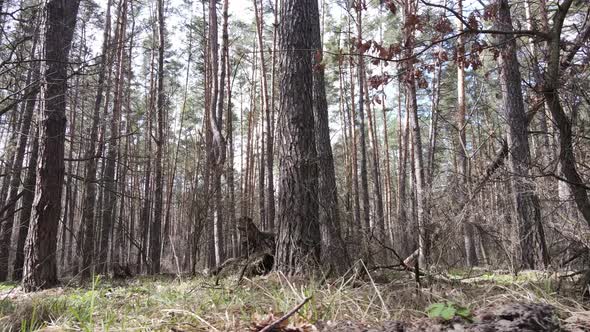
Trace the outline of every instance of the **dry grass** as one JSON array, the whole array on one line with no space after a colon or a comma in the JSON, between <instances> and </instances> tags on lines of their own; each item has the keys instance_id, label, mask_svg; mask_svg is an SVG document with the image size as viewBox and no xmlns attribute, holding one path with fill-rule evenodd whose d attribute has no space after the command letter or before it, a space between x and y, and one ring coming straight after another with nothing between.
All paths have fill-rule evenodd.
<instances>
[{"instance_id":1,"label":"dry grass","mask_svg":"<svg viewBox=\"0 0 590 332\"><path fill-rule=\"evenodd\" d=\"M338 279L322 282L312 279L288 278L277 272L261 278L244 279L238 287L235 278L223 279L217 287L213 278L158 278L142 277L125 282L96 279L92 284L49 291L28 295L13 291L6 297L8 286L0 286L0 322L0 330L13 331L30 331L46 328L77 331L183 331L247 331L254 320L265 314L286 312L309 296L313 297L297 314L296 320L310 322L334 320L351 320L371 323L384 320L408 320L425 317L424 309L434 302L453 301L474 310L511 302L539 302L553 305L562 319L582 315L586 308L562 283L557 290L555 279L533 278L505 282L506 275L500 275L496 278L485 278L476 282L457 281L447 278L424 283L427 287L417 288L410 273L388 272L363 278L352 272Z\"/></svg>"}]
</instances>

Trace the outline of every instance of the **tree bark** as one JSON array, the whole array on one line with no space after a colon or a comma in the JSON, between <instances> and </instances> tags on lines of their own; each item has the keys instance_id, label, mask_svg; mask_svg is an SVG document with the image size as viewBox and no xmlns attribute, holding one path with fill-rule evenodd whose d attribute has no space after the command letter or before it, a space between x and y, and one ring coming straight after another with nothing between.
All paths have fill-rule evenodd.
<instances>
[{"instance_id":1,"label":"tree bark","mask_svg":"<svg viewBox=\"0 0 590 332\"><path fill-rule=\"evenodd\" d=\"M46 5L46 16L44 26L41 31L44 35L44 59L41 63L41 71L40 108L41 113L39 151L39 159L37 165L38 175L35 188L35 195L31 220L25 247L25 255L23 289L28 292L51 287L57 285L56 251L57 233L61 209L61 200L64 177L64 152L66 117L65 113L66 105L67 81L67 62L75 27L80 0L63 1L57 0L49 0Z\"/></svg>"},{"instance_id":2,"label":"tree bark","mask_svg":"<svg viewBox=\"0 0 590 332\"><path fill-rule=\"evenodd\" d=\"M522 267L531 269L536 267L535 255L537 251L534 241L534 227L541 223L539 201L534 191L533 185L529 175L530 159L530 151L527 127L528 123L525 111L521 83L521 76L516 51L517 46L514 38L509 35L497 35L497 41L501 48L498 59L500 68L500 82L502 90L503 107L508 125L508 143L510 147L509 161L512 174L511 185L514 196L513 202L517 220L516 225L516 232L518 243L517 258ZM509 6L507 0L497 0L498 9L496 24L503 31L509 32L513 31L512 21Z\"/></svg>"},{"instance_id":3,"label":"tree bark","mask_svg":"<svg viewBox=\"0 0 590 332\"><path fill-rule=\"evenodd\" d=\"M317 6L317 1L311 1L312 47L313 53L313 108L316 146L318 162L318 187L319 223L321 234L321 242L322 264L332 266L333 271L339 274L343 273L350 267L350 258L342 237L338 206L338 200L334 162L330 138L328 106L326 98L322 40L321 41L319 10Z\"/></svg>"},{"instance_id":4,"label":"tree bark","mask_svg":"<svg viewBox=\"0 0 590 332\"><path fill-rule=\"evenodd\" d=\"M160 274L161 242L161 235L163 202L163 150L165 141L164 132L165 103L164 82L164 62L165 40L164 11L164 7L163 0L158 0L157 7L158 29L158 56L157 79L157 132L155 166L154 215L150 235L150 274Z\"/></svg>"},{"instance_id":5,"label":"tree bark","mask_svg":"<svg viewBox=\"0 0 590 332\"><path fill-rule=\"evenodd\" d=\"M357 59L357 82L359 91L358 92L358 109L359 137L359 142L361 155L360 166L360 173L362 201L362 226L366 237L364 241L368 241L368 238L370 230L370 209L368 185L366 140L365 117L365 113L364 78L365 74L364 70L364 56L357 51L358 54ZM357 18L357 22L356 26L357 30L357 43L362 43L362 13L363 5L362 0L357 0L356 4ZM369 262L371 259L371 254L367 251L365 259ZM365 243L368 249L369 243Z\"/></svg>"},{"instance_id":6,"label":"tree bark","mask_svg":"<svg viewBox=\"0 0 590 332\"><path fill-rule=\"evenodd\" d=\"M308 50L313 49L313 39L311 26L313 21L312 2L317 0L285 0L281 9L281 20L279 38L279 48L282 52L280 58L280 70L281 116L279 122L280 139L279 152L280 168L277 222L279 226L277 249L276 268L288 274L301 273L304 266L316 266L320 258L320 232L318 219L317 186L318 186L313 111L313 83L312 56Z\"/></svg>"}]
</instances>

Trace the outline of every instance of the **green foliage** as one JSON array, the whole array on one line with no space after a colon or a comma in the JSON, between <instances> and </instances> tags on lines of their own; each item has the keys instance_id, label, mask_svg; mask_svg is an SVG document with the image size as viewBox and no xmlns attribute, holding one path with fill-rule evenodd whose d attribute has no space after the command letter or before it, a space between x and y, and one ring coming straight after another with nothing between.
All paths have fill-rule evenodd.
<instances>
[{"instance_id":1,"label":"green foliage","mask_svg":"<svg viewBox=\"0 0 590 332\"><path fill-rule=\"evenodd\" d=\"M472 319L472 313L468 308L464 307L452 302L439 302L430 305L426 310L430 318L439 318L445 321L449 321L456 317L459 317L469 321L473 320Z\"/></svg>"}]
</instances>

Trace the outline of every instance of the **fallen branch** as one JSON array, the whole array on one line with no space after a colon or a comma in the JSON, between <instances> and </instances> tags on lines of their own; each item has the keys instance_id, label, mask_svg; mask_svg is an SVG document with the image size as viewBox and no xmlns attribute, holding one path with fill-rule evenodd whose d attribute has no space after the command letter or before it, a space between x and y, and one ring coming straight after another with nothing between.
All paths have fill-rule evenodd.
<instances>
[{"instance_id":1,"label":"fallen branch","mask_svg":"<svg viewBox=\"0 0 590 332\"><path fill-rule=\"evenodd\" d=\"M311 298L311 296L306 298L302 301L302 302L288 312L277 320L263 328L260 332L270 332L272 331L283 322L285 321L303 307Z\"/></svg>"},{"instance_id":2,"label":"fallen branch","mask_svg":"<svg viewBox=\"0 0 590 332\"><path fill-rule=\"evenodd\" d=\"M239 277L237 281L237 286L239 286L244 276L246 270L250 262L250 259L248 258L242 269L241 269Z\"/></svg>"}]
</instances>

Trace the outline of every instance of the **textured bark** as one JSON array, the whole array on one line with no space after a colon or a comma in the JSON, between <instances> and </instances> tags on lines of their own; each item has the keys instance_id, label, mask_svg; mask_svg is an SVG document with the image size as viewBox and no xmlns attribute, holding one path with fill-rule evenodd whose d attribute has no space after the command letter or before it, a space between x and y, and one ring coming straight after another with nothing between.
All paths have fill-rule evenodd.
<instances>
[{"instance_id":1,"label":"textured bark","mask_svg":"<svg viewBox=\"0 0 590 332\"><path fill-rule=\"evenodd\" d=\"M312 86L313 82L312 57L309 51L312 47L313 0L285 0L281 9L281 20L279 37L279 49L283 51L280 56L280 103L281 116L279 120L280 142L279 148L280 172L277 222L279 226L276 263L276 269L290 274L300 273L305 265L315 266L320 258L320 234L318 218L317 188L318 184L314 130L313 103L313 95Z\"/></svg>"},{"instance_id":2,"label":"textured bark","mask_svg":"<svg viewBox=\"0 0 590 332\"><path fill-rule=\"evenodd\" d=\"M312 47L315 54L312 54L314 60L313 79L313 105L316 147L318 162L318 187L319 223L321 234L321 251L323 264L332 266L333 271L340 274L345 272L350 267L350 258L341 234L341 225L338 213L338 199L334 163L330 138L328 106L326 98L322 43L320 31L320 25L319 10L316 1L311 1Z\"/></svg>"},{"instance_id":3,"label":"textured bark","mask_svg":"<svg viewBox=\"0 0 590 332\"><path fill-rule=\"evenodd\" d=\"M534 187L529 176L530 158L530 151L527 127L528 122L524 106L519 65L516 53L517 44L514 38L509 35L497 35L497 41L501 48L498 60L500 67L500 82L502 90L503 108L508 126L508 143L510 147L509 163L512 174L511 184L513 195L513 202L517 220L516 225L516 233L518 245L517 259L524 268L536 268L535 258L537 250L534 241L534 227L538 227L541 223L539 201L534 191ZM510 9L507 0L497 0L498 10L496 24L500 30L508 32L513 31Z\"/></svg>"},{"instance_id":4,"label":"textured bark","mask_svg":"<svg viewBox=\"0 0 590 332\"><path fill-rule=\"evenodd\" d=\"M37 164L38 176L36 182L32 216L25 248L25 257L23 287L25 291L34 291L38 289L52 287L57 284L56 249L57 233L61 210L61 200L64 177L64 152L66 117L65 113L67 85L67 60L75 28L79 4L79 0L64 1L56 0L49 0L46 5L46 21L42 30L44 34L44 60L41 64L41 75L40 108L39 159Z\"/></svg>"}]
</instances>

